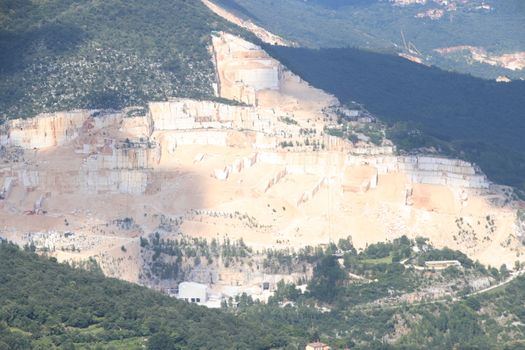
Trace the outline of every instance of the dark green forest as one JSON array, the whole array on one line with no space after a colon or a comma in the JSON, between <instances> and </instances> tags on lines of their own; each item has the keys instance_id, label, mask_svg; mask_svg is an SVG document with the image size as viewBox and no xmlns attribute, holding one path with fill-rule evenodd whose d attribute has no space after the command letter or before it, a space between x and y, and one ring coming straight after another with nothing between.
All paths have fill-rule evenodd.
<instances>
[{"instance_id":1,"label":"dark green forest","mask_svg":"<svg viewBox=\"0 0 525 350\"><path fill-rule=\"evenodd\" d=\"M212 83L214 76L209 47L211 31L224 30L244 35L248 35L212 13L199 1L173 0L124 0L101 1L61 0L42 1L22 0L0 0L0 117L14 118L31 116L40 112L84 108L120 108L132 105L143 105L150 100L164 100L169 96L203 97L213 96Z\"/></svg>"},{"instance_id":2,"label":"dark green forest","mask_svg":"<svg viewBox=\"0 0 525 350\"><path fill-rule=\"evenodd\" d=\"M182 302L143 287L104 277L100 272L75 269L29 252L22 251L12 244L0 243L0 349L51 349L55 348L72 349L76 348L105 349L140 349L144 343L151 349L260 349L279 348L290 337L281 330L269 328L267 324L261 324L221 311L211 310Z\"/></svg>"},{"instance_id":3,"label":"dark green forest","mask_svg":"<svg viewBox=\"0 0 525 350\"><path fill-rule=\"evenodd\" d=\"M315 49L276 47L267 47L273 56L282 61L287 67L313 85L333 94L343 102L358 101L388 124L391 128L389 136L405 150L435 145L444 153L474 161L485 171L491 180L525 190L525 141L523 134L525 127L525 82L498 83L461 74L446 72L434 67L428 67L410 62L395 56L373 53L350 48L340 49ZM413 137L420 134L416 131L422 132L423 136Z\"/></svg>"},{"instance_id":4,"label":"dark green forest","mask_svg":"<svg viewBox=\"0 0 525 350\"><path fill-rule=\"evenodd\" d=\"M308 1L296 0L214 0L240 16L250 18L263 27L303 46L314 48L330 48L353 47L393 53L405 51L401 31L403 31L407 42L411 42L422 53L421 57L426 63L438 66L443 69L467 73L481 77L493 79L502 74L517 79L524 76L524 71L514 71L485 64L474 63L465 54L460 58L440 55L433 51L437 48L464 45L483 47L490 53L499 54L525 50L523 38L525 34L525 3L521 0L473 0L458 2L456 11L445 11L444 17L439 20L415 17L422 11L446 7L439 6L433 1L410 6L395 6L390 1L370 0L312 0ZM477 9L482 3L493 7L490 11Z\"/></svg>"},{"instance_id":5,"label":"dark green forest","mask_svg":"<svg viewBox=\"0 0 525 350\"><path fill-rule=\"evenodd\" d=\"M309 292L302 294L294 285L281 283L268 304L261 304L244 295L226 303L229 307L215 310L184 303L143 287L104 277L93 261L88 271L57 263L53 258L41 257L31 252L30 246L23 250L10 243L0 243L0 349L168 349L303 349L306 342L320 339L337 349L349 346L353 349L519 349L524 347L523 339L525 316L525 279L520 277L505 287L495 290L488 295L411 304L404 303L389 307L377 306L369 302L389 295L391 289L397 292L410 291L430 278L404 268L396 259L413 257L413 244L426 245L426 240L411 241L403 237L392 242L373 245L358 253L346 239L323 250L312 250L309 260L315 263L314 275L308 283ZM472 275L492 275L497 281L506 277L506 269L487 269L456 251L432 249L427 251L433 259L460 259L466 266L464 270L451 269L432 273L432 280L452 279L459 282ZM348 271L379 280L371 283L356 283L349 280ZM332 252L344 250L344 265L339 264Z\"/></svg>"}]
</instances>

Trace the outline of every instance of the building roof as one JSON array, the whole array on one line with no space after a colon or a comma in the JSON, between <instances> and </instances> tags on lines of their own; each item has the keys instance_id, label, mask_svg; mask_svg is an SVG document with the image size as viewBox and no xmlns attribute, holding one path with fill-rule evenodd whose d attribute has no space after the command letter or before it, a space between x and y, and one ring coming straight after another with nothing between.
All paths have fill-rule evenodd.
<instances>
[{"instance_id":1,"label":"building roof","mask_svg":"<svg viewBox=\"0 0 525 350\"><path fill-rule=\"evenodd\" d=\"M434 261L426 261L425 264L430 265L439 265L444 264L457 265L461 265L461 263L457 260L438 260Z\"/></svg>"},{"instance_id":2,"label":"building roof","mask_svg":"<svg viewBox=\"0 0 525 350\"><path fill-rule=\"evenodd\" d=\"M206 290L207 288L207 286L206 285L194 282L183 282L179 284L179 290L182 289L188 288L193 289L197 289Z\"/></svg>"}]
</instances>

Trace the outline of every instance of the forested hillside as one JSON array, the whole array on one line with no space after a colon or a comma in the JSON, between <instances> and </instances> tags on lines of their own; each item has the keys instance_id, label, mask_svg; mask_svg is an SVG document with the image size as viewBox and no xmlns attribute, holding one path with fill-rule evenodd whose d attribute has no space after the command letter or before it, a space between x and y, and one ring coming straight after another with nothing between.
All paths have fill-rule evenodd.
<instances>
[{"instance_id":1,"label":"forested hillside","mask_svg":"<svg viewBox=\"0 0 525 350\"><path fill-rule=\"evenodd\" d=\"M436 145L442 152L477 162L492 180L525 189L525 163L523 130L525 130L525 82L520 81L504 84L440 70L413 63L392 55L385 55L353 49L316 49L276 47L267 47L269 51L293 71L315 86L323 89L337 96L342 102L357 101L390 125L390 136L403 149L409 150L415 148Z\"/></svg>"},{"instance_id":2,"label":"forested hillside","mask_svg":"<svg viewBox=\"0 0 525 350\"><path fill-rule=\"evenodd\" d=\"M468 292L468 280L482 275L501 281L509 276L505 267L487 269L458 251L433 249L415 256L412 247L417 243L403 237L392 242L372 245L358 254L349 241L341 240L337 246L312 250L307 259L315 263L314 276L308 283L309 292L303 294L293 285L279 284L278 289L267 305L255 302L245 295L230 300L228 309L212 310L178 301L146 288L102 276L93 263L88 271L73 268L34 254L7 243L0 243L0 349L20 350L35 349L215 349L303 349L306 342L321 339L337 349L349 346L353 349L523 349L525 310L522 300L525 296L525 279L518 278L508 285L481 296L472 296L455 302L450 297L432 302L377 304L377 300L387 300L431 284L451 283L461 296ZM441 272L419 272L403 266L398 259L412 258L417 265L417 259L457 259L463 263L464 269L449 268ZM334 249L346 249L342 266L333 256ZM283 264L294 257L282 253L272 256ZM360 281L349 279L348 271L367 277ZM417 244L427 244L421 238Z\"/></svg>"},{"instance_id":3,"label":"forested hillside","mask_svg":"<svg viewBox=\"0 0 525 350\"><path fill-rule=\"evenodd\" d=\"M141 105L150 100L164 100L170 96L185 96L196 97L212 95L213 68L208 47L211 32L215 30L227 30L238 33L237 28L212 13L199 1L173 0L121 0L99 1L57 0L46 1L26 0L0 0L0 118L27 117L43 111L70 110L76 108L119 108L131 105Z\"/></svg>"},{"instance_id":4,"label":"forested hillside","mask_svg":"<svg viewBox=\"0 0 525 350\"><path fill-rule=\"evenodd\" d=\"M74 269L28 252L20 251L16 246L0 242L0 349L22 350L63 348L68 349L97 348L140 349L145 344L150 349L265 349L277 347L290 337L279 329L270 329L263 323L257 323L220 311L211 310L181 302L146 288L113 279L106 278L100 273Z\"/></svg>"},{"instance_id":5,"label":"forested hillside","mask_svg":"<svg viewBox=\"0 0 525 350\"><path fill-rule=\"evenodd\" d=\"M499 75L507 75L514 78L524 77L524 70L517 71L475 62L462 52L462 58L443 56L432 50L439 48L461 45L470 45L484 48L495 55L525 50L525 45L522 39L525 35L525 2L518 0L484 0L450 1L441 2L429 0L424 3L405 6L395 6L392 1L370 0L257 0L214 0L242 16L249 17L265 28L303 46L319 48L346 47L355 47L384 52L406 52L401 32L403 31L406 41L412 43L421 54L420 58L427 63L439 66L444 69L468 73L478 76L495 79ZM425 11L444 11L439 19L422 18L416 17ZM453 10L446 10L446 4L452 4ZM482 8L488 5L490 9Z\"/></svg>"}]
</instances>

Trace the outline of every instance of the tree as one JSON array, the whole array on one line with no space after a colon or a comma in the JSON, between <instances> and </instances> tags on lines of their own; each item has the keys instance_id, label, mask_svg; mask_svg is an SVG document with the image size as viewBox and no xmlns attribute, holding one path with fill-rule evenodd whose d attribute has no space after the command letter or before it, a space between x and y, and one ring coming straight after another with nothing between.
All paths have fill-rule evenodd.
<instances>
[{"instance_id":1,"label":"tree","mask_svg":"<svg viewBox=\"0 0 525 350\"><path fill-rule=\"evenodd\" d=\"M159 332L150 337L148 341L148 349L151 350L175 350L180 349L174 343L172 338L171 336L164 332Z\"/></svg>"},{"instance_id":2,"label":"tree","mask_svg":"<svg viewBox=\"0 0 525 350\"><path fill-rule=\"evenodd\" d=\"M509 276L509 272L507 268L506 264L502 264L500 268L500 276L503 278L507 278Z\"/></svg>"},{"instance_id":3,"label":"tree","mask_svg":"<svg viewBox=\"0 0 525 350\"><path fill-rule=\"evenodd\" d=\"M314 273L312 279L309 284L309 290L314 297L321 301L330 303L334 300L347 277L346 273L340 266L336 257L329 255L324 257L323 257L314 269Z\"/></svg>"}]
</instances>

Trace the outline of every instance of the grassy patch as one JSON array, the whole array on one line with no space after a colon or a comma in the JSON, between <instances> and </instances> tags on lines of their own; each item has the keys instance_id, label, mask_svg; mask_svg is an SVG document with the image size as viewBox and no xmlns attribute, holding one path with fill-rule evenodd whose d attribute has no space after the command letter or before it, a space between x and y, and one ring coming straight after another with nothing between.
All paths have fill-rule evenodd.
<instances>
[{"instance_id":1,"label":"grassy patch","mask_svg":"<svg viewBox=\"0 0 525 350\"><path fill-rule=\"evenodd\" d=\"M75 344L76 349L87 349L85 350L96 348L98 347L106 349L123 350L127 350L142 349L146 344L146 337L134 337L131 338L106 342L94 343L85 344L79 343L81 344Z\"/></svg>"},{"instance_id":2,"label":"grassy patch","mask_svg":"<svg viewBox=\"0 0 525 350\"><path fill-rule=\"evenodd\" d=\"M488 295L486 296L495 295L505 291L509 284L505 284L500 286L483 293L481 294L484 295Z\"/></svg>"},{"instance_id":3,"label":"grassy patch","mask_svg":"<svg viewBox=\"0 0 525 350\"><path fill-rule=\"evenodd\" d=\"M33 335L29 332L28 332L16 327L9 327L9 329L11 332L26 336L30 336Z\"/></svg>"},{"instance_id":4,"label":"grassy patch","mask_svg":"<svg viewBox=\"0 0 525 350\"><path fill-rule=\"evenodd\" d=\"M379 264L391 264L392 262L392 256L390 255L387 256L382 258L368 259L364 259L360 261L366 264L374 264L372 265Z\"/></svg>"}]
</instances>

